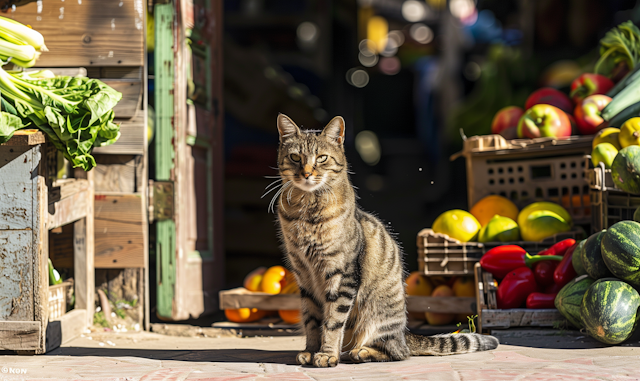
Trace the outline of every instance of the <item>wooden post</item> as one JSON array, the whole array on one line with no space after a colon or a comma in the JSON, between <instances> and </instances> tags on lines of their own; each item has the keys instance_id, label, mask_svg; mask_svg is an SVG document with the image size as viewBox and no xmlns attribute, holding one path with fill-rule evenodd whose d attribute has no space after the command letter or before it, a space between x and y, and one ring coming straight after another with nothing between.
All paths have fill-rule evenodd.
<instances>
[{"instance_id":1,"label":"wooden post","mask_svg":"<svg viewBox=\"0 0 640 381\"><path fill-rule=\"evenodd\" d=\"M75 305L76 309L86 309L86 324L93 325L93 314L95 310L94 294L95 284L94 255L94 197L93 176L93 172L87 172L87 179L89 183L87 194L88 201L87 204L86 216L75 222L74 223L74 255Z\"/></svg>"}]
</instances>

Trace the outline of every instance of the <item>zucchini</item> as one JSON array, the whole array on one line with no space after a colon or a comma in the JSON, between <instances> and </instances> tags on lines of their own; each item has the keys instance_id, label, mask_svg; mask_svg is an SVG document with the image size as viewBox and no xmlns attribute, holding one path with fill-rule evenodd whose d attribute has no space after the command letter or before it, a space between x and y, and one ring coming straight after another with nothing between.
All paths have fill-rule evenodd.
<instances>
[{"instance_id":1,"label":"zucchini","mask_svg":"<svg viewBox=\"0 0 640 381\"><path fill-rule=\"evenodd\" d=\"M622 111L616 115L610 120L608 122L608 126L613 127L620 128L629 118L640 116L640 102L636 102Z\"/></svg>"},{"instance_id":2,"label":"zucchini","mask_svg":"<svg viewBox=\"0 0 640 381\"><path fill-rule=\"evenodd\" d=\"M603 109L601 115L604 120L608 121L628 107L640 101L640 76L638 76L613 98L611 102Z\"/></svg>"},{"instance_id":3,"label":"zucchini","mask_svg":"<svg viewBox=\"0 0 640 381\"><path fill-rule=\"evenodd\" d=\"M637 65L636 67L624 76L621 80L617 82L613 88L609 90L606 95L612 98L616 96L620 92L632 82L640 76L640 65Z\"/></svg>"}]
</instances>

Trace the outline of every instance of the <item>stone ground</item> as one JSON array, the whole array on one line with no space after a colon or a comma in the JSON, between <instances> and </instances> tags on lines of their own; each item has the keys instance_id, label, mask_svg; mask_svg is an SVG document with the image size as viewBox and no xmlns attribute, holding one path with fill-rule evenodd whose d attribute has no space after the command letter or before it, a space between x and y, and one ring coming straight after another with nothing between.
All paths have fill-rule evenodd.
<instances>
[{"instance_id":1,"label":"stone ground","mask_svg":"<svg viewBox=\"0 0 640 381\"><path fill-rule=\"evenodd\" d=\"M85 380L344 380L493 380L640 380L640 338L634 337L626 345L606 347L575 331L531 330L512 330L496 332L502 343L497 350L470 354L440 357L414 357L404 362L355 364L342 363L335 368L321 369L297 366L294 361L297 351L303 348L304 338L300 336L270 336L243 338L222 334L218 337L204 337L216 332L197 329L171 336L145 332L131 333L88 333L45 355L39 356L0 355L0 380L39 380L62 379Z\"/></svg>"}]
</instances>

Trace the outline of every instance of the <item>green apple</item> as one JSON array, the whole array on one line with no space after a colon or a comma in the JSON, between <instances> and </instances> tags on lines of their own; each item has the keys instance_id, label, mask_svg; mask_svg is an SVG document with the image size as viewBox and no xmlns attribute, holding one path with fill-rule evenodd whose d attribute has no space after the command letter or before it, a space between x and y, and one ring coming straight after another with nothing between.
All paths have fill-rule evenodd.
<instances>
[{"instance_id":1,"label":"green apple","mask_svg":"<svg viewBox=\"0 0 640 381\"><path fill-rule=\"evenodd\" d=\"M520 240L520 231L516 222L510 218L496 215L480 230L478 237L478 242L512 242Z\"/></svg>"},{"instance_id":2,"label":"green apple","mask_svg":"<svg viewBox=\"0 0 640 381\"><path fill-rule=\"evenodd\" d=\"M520 119L518 125L518 138L554 137L559 138L571 136L571 123L565 112L554 106L546 104L537 104L528 109Z\"/></svg>"},{"instance_id":3,"label":"green apple","mask_svg":"<svg viewBox=\"0 0 640 381\"><path fill-rule=\"evenodd\" d=\"M598 166L600 162L604 163L606 169L610 169L614 159L618 153L618 150L610 143L605 142L597 145L593 150L591 155L593 166Z\"/></svg>"}]
</instances>

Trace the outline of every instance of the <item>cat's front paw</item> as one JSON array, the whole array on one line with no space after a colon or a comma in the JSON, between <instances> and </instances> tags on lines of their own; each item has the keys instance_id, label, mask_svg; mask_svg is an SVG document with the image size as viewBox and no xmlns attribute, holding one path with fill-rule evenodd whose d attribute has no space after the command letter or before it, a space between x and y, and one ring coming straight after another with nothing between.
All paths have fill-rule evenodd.
<instances>
[{"instance_id":1,"label":"cat's front paw","mask_svg":"<svg viewBox=\"0 0 640 381\"><path fill-rule=\"evenodd\" d=\"M313 358L313 364L317 367L333 367L337 366L339 362L339 358L330 354L319 352L321 353L316 353Z\"/></svg>"},{"instance_id":2,"label":"cat's front paw","mask_svg":"<svg viewBox=\"0 0 640 381\"><path fill-rule=\"evenodd\" d=\"M311 364L313 355L309 352L299 352L296 357L296 363L300 365L304 365Z\"/></svg>"},{"instance_id":3,"label":"cat's front paw","mask_svg":"<svg viewBox=\"0 0 640 381\"><path fill-rule=\"evenodd\" d=\"M370 352L365 348L364 347L360 348L357 348L353 349L349 352L349 356L352 360L353 362L358 363L369 362L373 360L371 360L371 356Z\"/></svg>"}]
</instances>

